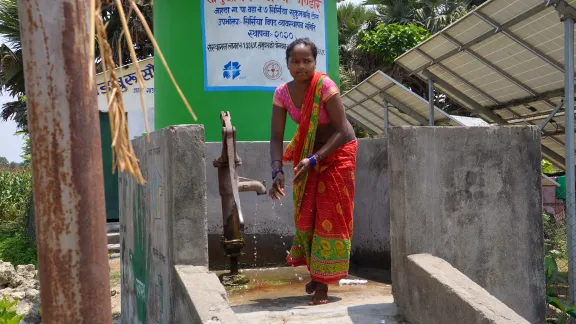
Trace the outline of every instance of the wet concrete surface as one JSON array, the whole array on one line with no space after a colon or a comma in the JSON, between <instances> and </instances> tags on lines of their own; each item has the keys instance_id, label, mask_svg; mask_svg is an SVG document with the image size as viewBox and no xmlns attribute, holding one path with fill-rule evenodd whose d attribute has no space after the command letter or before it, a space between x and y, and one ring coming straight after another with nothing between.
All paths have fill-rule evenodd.
<instances>
[{"instance_id":1,"label":"wet concrete surface","mask_svg":"<svg viewBox=\"0 0 576 324\"><path fill-rule=\"evenodd\" d=\"M241 271L250 278L250 283L243 287L227 287L228 298L233 310L244 324L311 323L350 324L396 324L401 323L396 317L396 309L391 292L391 285L385 283L378 279L383 276L369 276L371 271L362 271L362 278L350 275L348 279L368 279L368 283L363 285L345 286L329 285L329 303L325 305L307 306L312 295L306 295L304 286L310 279L307 269L303 267L294 268L286 267L271 269L251 269ZM369 280L374 277L377 281Z\"/></svg>"}]
</instances>

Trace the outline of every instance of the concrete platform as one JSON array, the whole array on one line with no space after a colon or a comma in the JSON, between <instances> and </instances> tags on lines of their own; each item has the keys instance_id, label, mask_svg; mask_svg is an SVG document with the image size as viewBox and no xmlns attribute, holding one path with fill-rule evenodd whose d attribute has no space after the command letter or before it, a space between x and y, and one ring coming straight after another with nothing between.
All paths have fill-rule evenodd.
<instances>
[{"instance_id":1,"label":"concrete platform","mask_svg":"<svg viewBox=\"0 0 576 324\"><path fill-rule=\"evenodd\" d=\"M108 244L120 244L120 233L118 232L113 232L111 233L107 233L107 240Z\"/></svg>"},{"instance_id":2,"label":"concrete platform","mask_svg":"<svg viewBox=\"0 0 576 324\"><path fill-rule=\"evenodd\" d=\"M241 321L246 324L307 323L358 324L396 324L403 323L396 318L396 309L391 292L391 286L382 282L370 281L365 285L351 286L329 286L329 304L314 306L306 305L311 297L304 292L305 283L310 279L305 267L293 268L257 269L242 271L250 278L251 282L248 287L240 288L227 288L228 298L233 310ZM349 276L352 280L359 277Z\"/></svg>"}]
</instances>

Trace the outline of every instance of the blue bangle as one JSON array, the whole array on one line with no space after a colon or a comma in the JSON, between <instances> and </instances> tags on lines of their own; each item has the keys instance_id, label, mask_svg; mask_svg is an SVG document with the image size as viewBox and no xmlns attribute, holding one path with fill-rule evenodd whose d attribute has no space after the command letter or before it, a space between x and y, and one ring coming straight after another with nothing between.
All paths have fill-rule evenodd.
<instances>
[{"instance_id":1,"label":"blue bangle","mask_svg":"<svg viewBox=\"0 0 576 324\"><path fill-rule=\"evenodd\" d=\"M272 180L276 180L275 179L278 173L280 173L284 174L282 168L277 168L273 170L272 176Z\"/></svg>"},{"instance_id":2,"label":"blue bangle","mask_svg":"<svg viewBox=\"0 0 576 324\"><path fill-rule=\"evenodd\" d=\"M310 162L312 167L315 167L317 163L316 157L317 156L313 155L309 157L308 158Z\"/></svg>"}]
</instances>

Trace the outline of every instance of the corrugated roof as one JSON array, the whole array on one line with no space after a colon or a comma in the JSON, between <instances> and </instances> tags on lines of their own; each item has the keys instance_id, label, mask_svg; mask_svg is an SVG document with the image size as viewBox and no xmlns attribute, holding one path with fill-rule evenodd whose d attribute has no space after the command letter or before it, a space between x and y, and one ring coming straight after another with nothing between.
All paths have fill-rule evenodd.
<instances>
[{"instance_id":1,"label":"corrugated roof","mask_svg":"<svg viewBox=\"0 0 576 324\"><path fill-rule=\"evenodd\" d=\"M560 21L559 14L553 7L547 7L545 0L490 0L464 17L398 58L396 62L423 80L433 79L438 89L489 123L523 125L540 125L562 100L564 91L564 24ZM544 129L542 143L542 154L557 166L564 168L564 127L563 108ZM573 9L576 4L576 0L559 0Z\"/></svg>"},{"instance_id":2,"label":"corrugated roof","mask_svg":"<svg viewBox=\"0 0 576 324\"><path fill-rule=\"evenodd\" d=\"M429 102L424 99L381 71L377 71L365 80L344 94L343 93L342 99L347 115L351 120L373 135L380 135L384 134L384 102L388 101L388 121L390 127L397 126L415 126L428 125ZM450 125L465 126L460 122L440 109L435 107L434 121L436 125Z\"/></svg>"}]
</instances>

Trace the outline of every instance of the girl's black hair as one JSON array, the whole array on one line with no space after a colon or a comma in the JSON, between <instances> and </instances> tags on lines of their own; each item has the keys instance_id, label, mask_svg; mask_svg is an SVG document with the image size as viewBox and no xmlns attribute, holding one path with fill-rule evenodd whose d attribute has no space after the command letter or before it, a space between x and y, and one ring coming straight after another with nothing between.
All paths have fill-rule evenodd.
<instances>
[{"instance_id":1,"label":"girl's black hair","mask_svg":"<svg viewBox=\"0 0 576 324\"><path fill-rule=\"evenodd\" d=\"M317 58L317 53L318 51L316 45L308 38L298 38L288 45L287 49L286 50L286 61L288 62L290 56L292 52L297 45L303 45L309 47L310 47L311 50L315 61Z\"/></svg>"}]
</instances>

